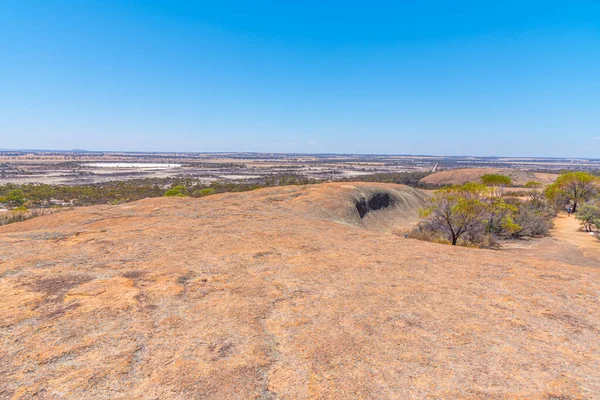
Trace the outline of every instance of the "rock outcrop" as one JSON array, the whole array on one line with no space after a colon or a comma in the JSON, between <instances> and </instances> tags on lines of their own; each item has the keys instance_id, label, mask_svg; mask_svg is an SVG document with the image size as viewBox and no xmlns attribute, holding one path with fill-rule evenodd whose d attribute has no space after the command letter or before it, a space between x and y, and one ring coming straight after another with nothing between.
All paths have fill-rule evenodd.
<instances>
[{"instance_id":1,"label":"rock outcrop","mask_svg":"<svg viewBox=\"0 0 600 400\"><path fill-rule=\"evenodd\" d=\"M200 198L161 198L114 206L97 206L54 214L0 228L0 399L183 399L434 398L438 399L553 398L593 399L600 393L600 269L504 252L459 248L411 240L389 233L397 226L408 226L428 194L396 184L333 184L285 187ZM387 193L387 206L373 207L361 218L357 203Z\"/></svg>"}]
</instances>

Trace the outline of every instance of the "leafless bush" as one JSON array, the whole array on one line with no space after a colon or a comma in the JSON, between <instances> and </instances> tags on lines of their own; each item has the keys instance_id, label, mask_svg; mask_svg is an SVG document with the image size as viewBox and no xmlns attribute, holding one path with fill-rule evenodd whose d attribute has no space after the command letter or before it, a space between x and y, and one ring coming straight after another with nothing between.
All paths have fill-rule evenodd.
<instances>
[{"instance_id":1,"label":"leafless bush","mask_svg":"<svg viewBox=\"0 0 600 400\"><path fill-rule=\"evenodd\" d=\"M526 204L520 207L514 218L515 223L521 227L511 235L514 237L533 236L531 237L540 236L547 236L552 225L551 218L551 214L541 209L538 209L531 204Z\"/></svg>"}]
</instances>

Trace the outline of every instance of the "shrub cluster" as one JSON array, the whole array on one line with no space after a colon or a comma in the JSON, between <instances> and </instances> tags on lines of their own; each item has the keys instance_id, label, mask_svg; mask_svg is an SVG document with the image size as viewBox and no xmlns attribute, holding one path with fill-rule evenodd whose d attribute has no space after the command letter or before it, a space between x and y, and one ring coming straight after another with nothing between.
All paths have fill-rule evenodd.
<instances>
[{"instance_id":1,"label":"shrub cluster","mask_svg":"<svg viewBox=\"0 0 600 400\"><path fill-rule=\"evenodd\" d=\"M535 189L527 192L511 193L504 193L504 187L513 184L509 177L491 174L483 176L481 180L484 184L472 183L448 187L437 191L428 206L421 211L423 219L415 231L411 233L412 237L433 241L487 247L495 245L499 239L529 236L546 236L552 225L551 219L563 210L571 210L581 222L583 230L589 232L600 228L600 178L585 172L565 172L558 177L556 182L546 187L543 192L538 190L539 182L529 182L524 186ZM529 196L528 201L512 197L516 195L522 197Z\"/></svg>"},{"instance_id":2,"label":"shrub cluster","mask_svg":"<svg viewBox=\"0 0 600 400\"><path fill-rule=\"evenodd\" d=\"M537 198L527 201L523 201L512 198L504 198L500 190L476 183L470 183L444 188L436 191L428 206L421 210L422 220L410 236L416 238L447 244L486 247L496 247L500 239L527 236L543 236L547 234L551 226L551 219L552 215L548 210L546 204Z\"/></svg>"}]
</instances>

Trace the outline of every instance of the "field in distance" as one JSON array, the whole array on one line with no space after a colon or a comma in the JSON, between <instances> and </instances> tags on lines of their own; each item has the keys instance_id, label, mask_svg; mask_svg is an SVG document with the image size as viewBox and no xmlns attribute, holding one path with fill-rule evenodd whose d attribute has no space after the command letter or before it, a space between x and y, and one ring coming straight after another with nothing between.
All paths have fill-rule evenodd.
<instances>
[{"instance_id":1,"label":"field in distance","mask_svg":"<svg viewBox=\"0 0 600 400\"><path fill-rule=\"evenodd\" d=\"M591 170L600 168L600 159L517 158L491 157L450 157L399 155L291 154L253 153L135 153L113 152L57 151L0 151L0 184L20 184L37 183L71 185L89 184L147 178L192 178L207 184L216 181L242 182L256 180L272 175L291 174L319 180L336 180L380 173L427 172L464 168L482 168L507 169L540 173L556 173L562 170ZM472 179L471 175L458 179L441 179L438 183L460 183L463 179ZM539 179L545 182L552 177Z\"/></svg>"}]
</instances>

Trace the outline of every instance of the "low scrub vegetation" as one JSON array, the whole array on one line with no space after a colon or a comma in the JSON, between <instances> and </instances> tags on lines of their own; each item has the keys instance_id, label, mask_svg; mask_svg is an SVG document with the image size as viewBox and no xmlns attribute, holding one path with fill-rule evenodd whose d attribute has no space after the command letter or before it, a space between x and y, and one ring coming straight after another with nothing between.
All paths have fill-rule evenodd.
<instances>
[{"instance_id":1,"label":"low scrub vegetation","mask_svg":"<svg viewBox=\"0 0 600 400\"><path fill-rule=\"evenodd\" d=\"M163 178L139 179L72 186L65 185L31 184L18 185L12 184L0 185L0 208L12 210L22 206L32 209L43 209L60 207L83 206L102 204L119 204L147 198L166 196L181 196L202 197L217 193L232 192L242 192L267 187L287 185L300 185L320 182L319 181L301 176L287 174L268 176L263 178L241 182L217 181L207 184L196 178L183 177L175 178Z\"/></svg>"},{"instance_id":2,"label":"low scrub vegetation","mask_svg":"<svg viewBox=\"0 0 600 400\"><path fill-rule=\"evenodd\" d=\"M600 206L596 204L585 204L580 207L579 211L575 217L580 221L582 228L585 232L592 232L595 230L600 230Z\"/></svg>"},{"instance_id":3,"label":"low scrub vegetation","mask_svg":"<svg viewBox=\"0 0 600 400\"><path fill-rule=\"evenodd\" d=\"M350 178L341 179L341 181L375 182L390 183L402 184L413 187L422 188L428 187L420 180L433 173L429 172L399 172L397 173L378 173L358 176Z\"/></svg>"},{"instance_id":4,"label":"low scrub vegetation","mask_svg":"<svg viewBox=\"0 0 600 400\"><path fill-rule=\"evenodd\" d=\"M540 182L536 181L529 181L523 186L526 188L542 188L543 186L544 185Z\"/></svg>"},{"instance_id":5,"label":"low scrub vegetation","mask_svg":"<svg viewBox=\"0 0 600 400\"><path fill-rule=\"evenodd\" d=\"M279 174L240 182L224 181L215 181L209 184L203 183L201 179L188 177L137 179L71 186L67 185L32 184L17 185L13 184L0 185L0 207L10 209L22 206L30 208L42 208L84 206L102 204L119 204L147 198L166 196L179 196L202 197L214 194L229 192L240 192L276 186L314 184L324 182L311 178L294 174ZM403 173L386 173L369 175L343 180L352 181L387 182L410 185L416 187L421 186L420 179L430 173L424 172L407 172Z\"/></svg>"}]
</instances>

